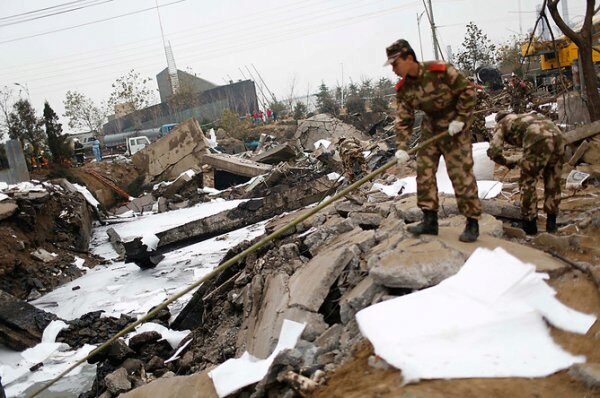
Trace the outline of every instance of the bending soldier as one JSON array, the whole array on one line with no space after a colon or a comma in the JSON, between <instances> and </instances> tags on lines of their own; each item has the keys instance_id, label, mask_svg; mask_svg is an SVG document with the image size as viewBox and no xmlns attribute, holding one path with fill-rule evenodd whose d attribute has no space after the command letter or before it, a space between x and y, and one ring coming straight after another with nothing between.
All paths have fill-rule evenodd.
<instances>
[{"instance_id":1,"label":"bending soldier","mask_svg":"<svg viewBox=\"0 0 600 398\"><path fill-rule=\"evenodd\" d=\"M344 171L344 175L349 181L353 182L359 174L368 174L368 168L363 153L363 147L358 139L352 137L348 138L342 136L338 141L340 157L341 157Z\"/></svg>"},{"instance_id":2,"label":"bending soldier","mask_svg":"<svg viewBox=\"0 0 600 398\"><path fill-rule=\"evenodd\" d=\"M537 198L536 185L539 175L543 174L544 184L544 209L547 214L546 232L556 232L556 222L561 196L560 181L564 159L564 150L565 142L559 129L551 120L539 114L509 114L505 112L499 112L496 116L497 125L487 153L489 157L497 163L510 168L520 165L521 171L519 183L521 194L521 209L523 220L523 228L527 234L533 235L537 233ZM503 154L504 142L523 149L523 154L521 158L506 158Z\"/></svg>"},{"instance_id":3,"label":"bending soldier","mask_svg":"<svg viewBox=\"0 0 600 398\"><path fill-rule=\"evenodd\" d=\"M396 126L397 156L399 163L408 161L407 142L412 132L415 110L419 109L425 112L421 135L424 140L447 130L449 135L417 152L417 205L423 210L424 218L420 224L408 228L410 233L438 235L438 211L439 205L436 176L440 156L444 154L448 173L453 185L460 213L467 217L466 227L458 239L464 242L474 242L479 234L478 220L481 214L481 207L475 178L473 172L473 161L470 133L463 131L471 118L476 101L476 94L473 85L451 65L440 61L419 63L413 50L406 40L398 40L386 49L388 60L385 65L392 65L393 70L401 79L396 86L398 107Z\"/></svg>"}]
</instances>

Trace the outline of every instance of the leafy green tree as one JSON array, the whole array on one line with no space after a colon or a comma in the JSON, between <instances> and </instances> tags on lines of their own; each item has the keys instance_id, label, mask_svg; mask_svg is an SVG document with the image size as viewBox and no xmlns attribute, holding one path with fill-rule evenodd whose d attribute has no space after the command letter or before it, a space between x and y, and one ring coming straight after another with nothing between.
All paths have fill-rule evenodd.
<instances>
[{"instance_id":1,"label":"leafy green tree","mask_svg":"<svg viewBox=\"0 0 600 398\"><path fill-rule=\"evenodd\" d=\"M377 96L372 99L371 104L371 110L374 112L385 112L389 111L389 103L387 99L385 97L381 96Z\"/></svg>"},{"instance_id":2,"label":"leafy green tree","mask_svg":"<svg viewBox=\"0 0 600 398\"><path fill-rule=\"evenodd\" d=\"M58 117L47 101L44 103L43 118L43 122L45 129L49 149L52 157L52 161L57 164L61 164L63 161L68 160L72 157L72 153L69 142L66 135L62 133L62 126L58 121Z\"/></svg>"},{"instance_id":3,"label":"leafy green tree","mask_svg":"<svg viewBox=\"0 0 600 398\"><path fill-rule=\"evenodd\" d=\"M367 110L366 109L365 100L360 97L361 96L356 95L354 96L349 96L347 100L346 101L346 109L348 113L348 114L363 113Z\"/></svg>"},{"instance_id":4,"label":"leafy green tree","mask_svg":"<svg viewBox=\"0 0 600 398\"><path fill-rule=\"evenodd\" d=\"M43 147L45 139L45 134L40 122L35 115L35 111L28 99L19 99L13 106L13 110L9 115L9 135L11 139L20 139L22 147L25 147L25 143L30 143L34 153L36 153Z\"/></svg>"},{"instance_id":5,"label":"leafy green tree","mask_svg":"<svg viewBox=\"0 0 600 398\"><path fill-rule=\"evenodd\" d=\"M275 101L277 102L271 102L269 105L270 109L275 113L278 119L286 114L288 109L284 103L279 101Z\"/></svg>"},{"instance_id":6,"label":"leafy green tree","mask_svg":"<svg viewBox=\"0 0 600 398\"><path fill-rule=\"evenodd\" d=\"M307 107L304 103L299 101L295 104L293 112L293 118L296 120L304 119L307 111Z\"/></svg>"},{"instance_id":7,"label":"leafy green tree","mask_svg":"<svg viewBox=\"0 0 600 398\"><path fill-rule=\"evenodd\" d=\"M327 113L331 114L335 116L339 115L339 105L334 99L325 83L323 81L319 87L319 91L316 95L317 99L317 108L320 113Z\"/></svg>"},{"instance_id":8,"label":"leafy green tree","mask_svg":"<svg viewBox=\"0 0 600 398\"><path fill-rule=\"evenodd\" d=\"M514 73L522 77L521 59L522 60L520 48L520 40L518 36L514 35L508 40L497 47L495 57L497 61L497 65L501 72L504 74Z\"/></svg>"},{"instance_id":9,"label":"leafy green tree","mask_svg":"<svg viewBox=\"0 0 600 398\"><path fill-rule=\"evenodd\" d=\"M67 91L65 99L63 102L65 109L64 116L70 120L68 124L70 128L80 130L100 132L106 120L106 112L102 108L98 106L89 98L83 94L76 91Z\"/></svg>"},{"instance_id":10,"label":"leafy green tree","mask_svg":"<svg viewBox=\"0 0 600 398\"><path fill-rule=\"evenodd\" d=\"M219 127L223 128L231 137L242 140L246 139L248 136L248 131L250 127L250 121L243 119L241 119L237 113L229 109L225 109L223 112L219 122Z\"/></svg>"},{"instance_id":11,"label":"leafy green tree","mask_svg":"<svg viewBox=\"0 0 600 398\"><path fill-rule=\"evenodd\" d=\"M461 49L457 55L457 66L466 73L472 75L479 66L495 64L495 47L488 38L487 35L472 22L470 22L466 27L467 29Z\"/></svg>"}]
</instances>

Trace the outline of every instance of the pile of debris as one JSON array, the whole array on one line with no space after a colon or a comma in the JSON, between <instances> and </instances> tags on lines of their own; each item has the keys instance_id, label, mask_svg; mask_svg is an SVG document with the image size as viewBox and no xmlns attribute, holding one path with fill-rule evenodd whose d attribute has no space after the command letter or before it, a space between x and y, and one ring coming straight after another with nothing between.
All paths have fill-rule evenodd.
<instances>
[{"instance_id":1,"label":"pile of debris","mask_svg":"<svg viewBox=\"0 0 600 398\"><path fill-rule=\"evenodd\" d=\"M64 283L82 275L84 262L89 268L99 261L88 255L93 218L97 211L80 192L85 191L92 203L97 203L85 188L72 184L62 179L42 183L34 181L3 187L0 196L0 289L22 299L32 300Z\"/></svg>"}]
</instances>

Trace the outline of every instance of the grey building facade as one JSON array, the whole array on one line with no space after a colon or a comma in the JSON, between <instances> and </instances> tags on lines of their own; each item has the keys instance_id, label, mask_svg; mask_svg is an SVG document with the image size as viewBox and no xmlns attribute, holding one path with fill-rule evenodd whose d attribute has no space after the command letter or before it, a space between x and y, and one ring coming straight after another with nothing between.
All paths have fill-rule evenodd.
<instances>
[{"instance_id":1,"label":"grey building facade","mask_svg":"<svg viewBox=\"0 0 600 398\"><path fill-rule=\"evenodd\" d=\"M178 79L180 88L186 91L194 93L198 93L218 87L217 85L206 80L180 70L177 70ZM161 102L167 102L169 98L173 95L173 91L168 72L168 68L166 68L156 75L156 79L159 91Z\"/></svg>"}]
</instances>

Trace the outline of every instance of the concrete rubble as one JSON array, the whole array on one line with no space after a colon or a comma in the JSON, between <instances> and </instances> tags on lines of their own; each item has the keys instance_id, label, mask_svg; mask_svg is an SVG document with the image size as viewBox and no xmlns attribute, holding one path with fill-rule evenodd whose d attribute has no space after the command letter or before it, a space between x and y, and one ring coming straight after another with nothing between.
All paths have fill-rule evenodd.
<instances>
[{"instance_id":1,"label":"concrete rubble","mask_svg":"<svg viewBox=\"0 0 600 398\"><path fill-rule=\"evenodd\" d=\"M600 215L596 203L600 179L590 178L578 190L564 191L557 235L543 232L544 218L540 215L540 234L530 238L512 223L520 220L518 172L496 167L494 178L504 183L501 193L493 199L483 199L484 214L480 222L481 234L476 245L461 243L457 238L465 224L453 196L440 195L440 235L413 237L405 227L423 218L414 194L389 196L368 184L288 230L278 238L205 283L170 310L162 310L152 321L152 329L117 340L109 349L89 361L97 366L93 386L79 397L218 397L208 372L229 359L240 357L245 351L262 360L272 354L285 319L307 324L295 348L278 353L263 380L239 391L232 396L309 396L324 390L359 360L362 374L393 372L399 381L398 372L373 355L360 332L355 316L360 310L389 299L432 287L458 272L477 247L502 248L522 261L534 264L539 272L547 273L561 296L571 280L588 283L596 294L600 289L599 247ZM367 163L373 169L392 159L395 145L388 138L392 119L387 113L364 113L337 118L323 114L300 121L288 137L263 135L256 150L248 151L242 142L221 130L214 133L216 146L193 118L181 124L164 137L132 156L139 190L130 199L114 201L102 209L101 222L110 224L103 241L116 252L113 262L123 261L122 267L140 266L126 271L137 278L174 278L162 265L180 250L211 239L226 241L233 232L259 224L267 234L279 229L344 185L343 170L335 142L342 135L363 140ZM34 288L40 295L79 275L70 273L65 261L76 269L74 256L64 261L66 253L81 253L87 266L95 265L86 252L90 249L93 212L81 195L43 183L43 189L27 192L6 190L7 199L0 200L0 226L6 226L12 254L28 264L11 263L10 272L18 277L0 283L0 296L8 298L0 304L0 342L19 350L39 343L45 325L56 318L24 302ZM55 341L76 349L108 340L112 335L136 319L130 311L119 316L95 311L67 320ZM137 230L124 237L117 231L120 224L136 218L169 217L177 212L220 203L233 204L223 210L158 229L149 241L147 230ZM571 149L572 169L593 171L596 147L590 143L599 130L593 124L566 133ZM588 355L590 363L571 368L569 375L585 388L597 388L597 367L600 357L586 348L577 354ZM57 210L69 209L69 223L58 222L51 229L57 233L37 243L31 231L50 222L42 215L51 207L55 219ZM376 182L390 185L400 177L415 175L413 162L405 166L392 168ZM30 275L31 264L67 277L56 283ZM258 241L265 235L225 248L221 264ZM199 254L195 253L180 263L168 262L170 267L188 267ZM173 346L168 342L172 332L187 334ZM330 141L330 148L314 147L318 140ZM586 312L600 311L596 304L587 303ZM106 288L117 289L118 276ZM15 315L26 314L24 323ZM66 205L61 196L70 198Z\"/></svg>"}]
</instances>

